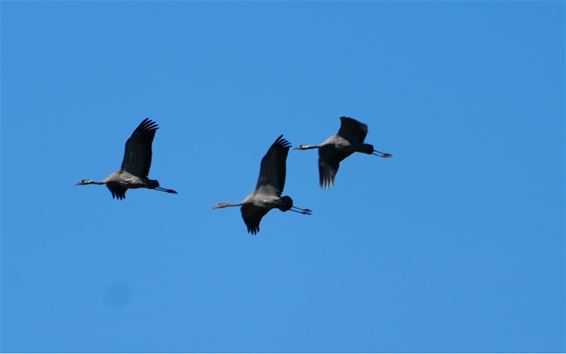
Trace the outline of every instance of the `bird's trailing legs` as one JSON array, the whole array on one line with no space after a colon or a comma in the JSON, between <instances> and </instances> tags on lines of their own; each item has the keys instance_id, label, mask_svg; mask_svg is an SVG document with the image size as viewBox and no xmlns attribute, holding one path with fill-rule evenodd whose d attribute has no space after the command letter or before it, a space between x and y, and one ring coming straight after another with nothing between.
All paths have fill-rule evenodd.
<instances>
[{"instance_id":1,"label":"bird's trailing legs","mask_svg":"<svg viewBox=\"0 0 566 354\"><path fill-rule=\"evenodd\" d=\"M305 209L294 206L293 206L288 210L295 212L300 213L304 215L312 215L312 211L309 209Z\"/></svg>"},{"instance_id":2,"label":"bird's trailing legs","mask_svg":"<svg viewBox=\"0 0 566 354\"><path fill-rule=\"evenodd\" d=\"M372 155L378 156L383 158L387 158L392 157L392 154L384 152L379 151L377 150L373 150Z\"/></svg>"},{"instance_id":3,"label":"bird's trailing legs","mask_svg":"<svg viewBox=\"0 0 566 354\"><path fill-rule=\"evenodd\" d=\"M161 187L156 187L155 190L164 192L169 193L177 194L177 192L175 190L163 188Z\"/></svg>"}]
</instances>

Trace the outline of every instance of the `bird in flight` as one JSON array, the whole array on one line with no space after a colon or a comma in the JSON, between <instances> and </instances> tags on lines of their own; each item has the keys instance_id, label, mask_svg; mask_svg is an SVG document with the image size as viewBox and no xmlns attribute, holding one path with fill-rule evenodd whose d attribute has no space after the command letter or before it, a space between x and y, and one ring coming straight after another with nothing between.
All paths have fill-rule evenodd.
<instances>
[{"instance_id":1,"label":"bird in flight","mask_svg":"<svg viewBox=\"0 0 566 354\"><path fill-rule=\"evenodd\" d=\"M355 152L360 152L377 156L384 158L388 158L392 156L391 154L379 151L374 149L373 145L364 143L364 139L366 138L368 131L367 125L352 118L344 116L340 117L341 125L337 134L331 136L322 143L318 145L300 145L293 149L300 150L318 149L319 183L322 188L330 188L334 183L340 162Z\"/></svg>"},{"instance_id":2,"label":"bird in flight","mask_svg":"<svg viewBox=\"0 0 566 354\"><path fill-rule=\"evenodd\" d=\"M126 142L124 156L120 170L113 173L101 181L97 181L86 179L80 181L75 185L86 185L90 184L105 185L110 190L112 197L120 200L125 199L125 194L128 189L145 188L156 190L164 192L178 194L175 190L160 187L159 182L148 178L152 157L152 143L158 127L157 123L146 117L134 131L131 136Z\"/></svg>"},{"instance_id":3,"label":"bird in flight","mask_svg":"<svg viewBox=\"0 0 566 354\"><path fill-rule=\"evenodd\" d=\"M293 200L288 196L281 196L284 188L286 173L286 161L291 144L280 135L275 141L262 159L259 176L255 190L245 198L242 202L234 204L221 202L215 205L213 209L232 207L241 207L241 211L242 217L247 227L248 232L253 235L258 233L261 219L273 208L277 208L284 212L288 210L306 215L311 215L312 210L299 208L293 205Z\"/></svg>"}]
</instances>

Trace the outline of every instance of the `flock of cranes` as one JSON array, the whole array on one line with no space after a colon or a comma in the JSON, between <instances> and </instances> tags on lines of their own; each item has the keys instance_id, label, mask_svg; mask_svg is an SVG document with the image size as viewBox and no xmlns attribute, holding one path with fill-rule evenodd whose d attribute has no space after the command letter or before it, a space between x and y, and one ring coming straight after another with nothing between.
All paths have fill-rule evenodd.
<instances>
[{"instance_id":1,"label":"flock of cranes","mask_svg":"<svg viewBox=\"0 0 566 354\"><path fill-rule=\"evenodd\" d=\"M275 141L268 150L261 162L259 175L255 190L239 203L218 203L212 208L240 207L243 220L247 227L248 232L253 235L258 233L261 219L272 209L276 208L284 212L289 211L295 212L305 215L311 215L311 210L294 206L292 198L288 196L282 196L286 175L286 161L291 144L281 135ZM90 184L105 185L110 191L113 197L121 200L125 198L125 194L128 189L145 188L164 192L177 194L175 190L160 187L159 181L148 178L152 157L152 145L158 126L155 122L146 117L138 126L126 142L124 156L120 170L113 173L101 181L86 179L81 180L77 185L86 185ZM298 150L318 149L319 180L321 188L329 188L334 184L340 162L355 152L360 152L377 156L383 158L390 158L391 154L375 150L373 146L364 142L368 132L367 125L349 117L340 117L341 125L339 131L318 145L300 145L293 149Z\"/></svg>"}]
</instances>

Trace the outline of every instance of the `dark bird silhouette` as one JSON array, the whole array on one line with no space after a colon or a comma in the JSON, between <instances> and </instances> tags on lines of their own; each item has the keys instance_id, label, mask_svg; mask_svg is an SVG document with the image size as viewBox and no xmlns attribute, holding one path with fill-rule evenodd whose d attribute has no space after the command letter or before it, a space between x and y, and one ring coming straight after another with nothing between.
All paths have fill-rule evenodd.
<instances>
[{"instance_id":1,"label":"dark bird silhouette","mask_svg":"<svg viewBox=\"0 0 566 354\"><path fill-rule=\"evenodd\" d=\"M242 217L247 227L248 232L255 236L259 230L259 225L262 218L273 208L277 208L284 212L288 210L306 215L310 215L313 212L309 209L303 209L294 206L291 197L287 196L281 196L284 187L286 175L286 161L290 146L289 142L280 135L271 146L266 154L262 159L259 176L255 190L245 198L242 202L234 204L228 203L219 203L212 208L214 209L241 206Z\"/></svg>"},{"instance_id":2,"label":"dark bird silhouette","mask_svg":"<svg viewBox=\"0 0 566 354\"><path fill-rule=\"evenodd\" d=\"M319 157L318 161L319 169L319 180L321 188L330 188L334 183L340 162L355 152L360 152L377 156L384 158L388 158L392 156L391 154L379 151L374 149L373 145L364 143L368 130L367 125L352 118L344 116L340 117L341 125L337 134L331 136L322 143L318 145L299 145L296 150L318 149Z\"/></svg>"},{"instance_id":3,"label":"dark bird silhouette","mask_svg":"<svg viewBox=\"0 0 566 354\"><path fill-rule=\"evenodd\" d=\"M126 143L124 156L120 170L113 173L101 181L96 181L88 179L84 179L77 183L77 185L86 185L90 184L105 185L110 190L112 197L120 200L125 199L125 194L128 189L146 188L169 193L178 193L171 189L161 188L158 181L149 179L148 174L150 169L152 157L152 143L158 127L157 123L146 117L134 131Z\"/></svg>"}]
</instances>

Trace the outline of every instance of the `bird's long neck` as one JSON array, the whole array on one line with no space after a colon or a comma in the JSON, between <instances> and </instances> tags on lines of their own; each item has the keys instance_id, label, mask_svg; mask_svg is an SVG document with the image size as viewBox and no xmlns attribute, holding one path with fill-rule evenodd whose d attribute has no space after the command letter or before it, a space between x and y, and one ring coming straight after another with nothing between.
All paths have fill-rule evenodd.
<instances>
[{"instance_id":1,"label":"bird's long neck","mask_svg":"<svg viewBox=\"0 0 566 354\"><path fill-rule=\"evenodd\" d=\"M316 149L320 148L320 145L300 145L294 149L299 150L303 150Z\"/></svg>"},{"instance_id":2,"label":"bird's long neck","mask_svg":"<svg viewBox=\"0 0 566 354\"><path fill-rule=\"evenodd\" d=\"M243 205L243 203L231 203L221 202L223 203L219 203L212 208L215 209L230 207L239 207Z\"/></svg>"},{"instance_id":3,"label":"bird's long neck","mask_svg":"<svg viewBox=\"0 0 566 354\"><path fill-rule=\"evenodd\" d=\"M80 181L75 185L87 185L91 184L102 185L106 184L106 181L97 181L86 179L84 179Z\"/></svg>"}]
</instances>

